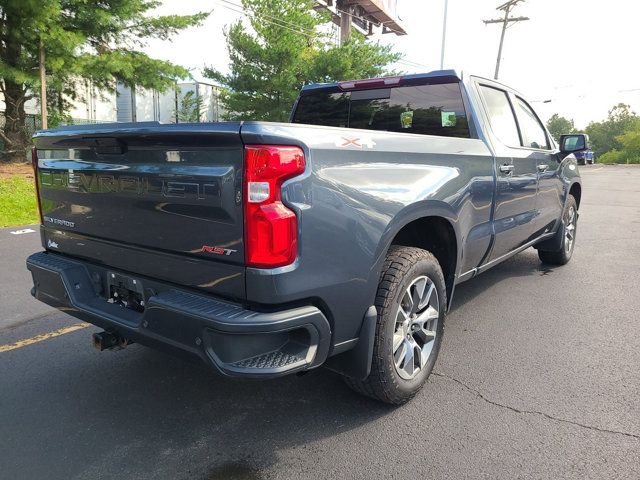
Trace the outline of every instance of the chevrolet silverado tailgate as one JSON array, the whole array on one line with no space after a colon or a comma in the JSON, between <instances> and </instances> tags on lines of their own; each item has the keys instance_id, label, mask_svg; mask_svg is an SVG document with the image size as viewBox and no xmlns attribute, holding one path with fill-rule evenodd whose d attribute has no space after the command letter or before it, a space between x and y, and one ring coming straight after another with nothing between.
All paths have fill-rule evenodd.
<instances>
[{"instance_id":1,"label":"chevrolet silverado tailgate","mask_svg":"<svg viewBox=\"0 0 640 480\"><path fill-rule=\"evenodd\" d=\"M239 123L162 125L158 123L116 124L67 127L38 133L34 139L37 151L37 179L43 218L43 241L47 249L83 258L118 269L208 291L235 298L244 298L244 262L242 192L243 149Z\"/></svg>"}]
</instances>

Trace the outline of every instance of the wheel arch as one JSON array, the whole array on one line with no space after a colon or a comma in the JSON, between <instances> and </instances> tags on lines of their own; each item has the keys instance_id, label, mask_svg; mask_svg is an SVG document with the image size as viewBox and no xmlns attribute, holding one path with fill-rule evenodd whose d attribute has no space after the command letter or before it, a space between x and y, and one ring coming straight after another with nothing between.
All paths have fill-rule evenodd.
<instances>
[{"instance_id":1,"label":"wheel arch","mask_svg":"<svg viewBox=\"0 0 640 480\"><path fill-rule=\"evenodd\" d=\"M455 284L458 251L455 231L451 223L443 217L435 216L427 216L415 220L405 225L396 235L389 246L396 245L421 248L430 252L436 257L442 269L445 280L448 299L452 297L454 282Z\"/></svg>"},{"instance_id":2,"label":"wheel arch","mask_svg":"<svg viewBox=\"0 0 640 480\"><path fill-rule=\"evenodd\" d=\"M580 182L575 181L571 186L569 190L569 194L573 196L575 198L578 209L579 209L581 201L582 187L580 183Z\"/></svg>"},{"instance_id":3,"label":"wheel arch","mask_svg":"<svg viewBox=\"0 0 640 480\"><path fill-rule=\"evenodd\" d=\"M421 248L430 251L440 263L445 279L447 294L447 304L450 305L460 262L461 250L459 228L457 217L449 205L439 202L435 202L424 205L411 205L407 210L396 216L387 229L379 246L376 265L371 283L375 284L372 298L374 298L385 258L392 245L398 245Z\"/></svg>"},{"instance_id":4,"label":"wheel arch","mask_svg":"<svg viewBox=\"0 0 640 480\"><path fill-rule=\"evenodd\" d=\"M563 160L560 169L560 179L563 184L563 193L564 197L563 208L566 203L569 194L573 195L576 200L578 208L580 207L582 191L581 178L577 163L573 154L570 154Z\"/></svg>"}]
</instances>

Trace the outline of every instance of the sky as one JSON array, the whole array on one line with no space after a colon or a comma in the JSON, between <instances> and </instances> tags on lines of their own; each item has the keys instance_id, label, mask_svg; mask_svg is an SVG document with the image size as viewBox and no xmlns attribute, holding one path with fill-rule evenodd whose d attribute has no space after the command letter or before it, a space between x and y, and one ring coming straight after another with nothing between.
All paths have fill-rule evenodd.
<instances>
[{"instance_id":1,"label":"sky","mask_svg":"<svg viewBox=\"0 0 640 480\"><path fill-rule=\"evenodd\" d=\"M592 0L527 0L514 10L513 16L528 16L531 21L515 23L507 30L499 80L520 91L545 120L555 112L575 120L577 128L584 128L590 121L603 120L612 106L620 102L628 103L640 114L640 56L637 51L640 7L635 0L610 0L603 2ZM200 11L213 11L202 26L182 32L171 42L152 41L146 51L156 57L178 63L191 69L195 79L202 80L201 70L204 65L211 65L222 71L228 71L228 59L224 34L225 26L245 17L239 8L229 7L229 1L240 5L240 0L165 0L157 14L185 14ZM444 66L468 74L493 78L501 25L484 25L483 19L499 18L500 13L494 9L505 0L449 0L447 34ZM444 0L398 0L398 14L408 34L404 36L376 34L371 40L392 45L396 51L404 55L404 61L394 67L407 73L429 72L440 68Z\"/></svg>"}]
</instances>

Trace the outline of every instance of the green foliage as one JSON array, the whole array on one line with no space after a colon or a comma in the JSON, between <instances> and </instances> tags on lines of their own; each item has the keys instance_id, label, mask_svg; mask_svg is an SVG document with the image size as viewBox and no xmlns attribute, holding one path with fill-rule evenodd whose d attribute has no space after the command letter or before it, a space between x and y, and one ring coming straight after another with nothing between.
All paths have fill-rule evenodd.
<instances>
[{"instance_id":1,"label":"green foliage","mask_svg":"<svg viewBox=\"0 0 640 480\"><path fill-rule=\"evenodd\" d=\"M341 47L334 45L328 46L316 56L307 83L336 82L334 81L370 78L388 74L392 75L397 73L386 69L388 65L400 59L400 55L393 53L391 47L368 42L361 35L353 34L351 40Z\"/></svg>"},{"instance_id":2,"label":"green foliage","mask_svg":"<svg viewBox=\"0 0 640 480\"><path fill-rule=\"evenodd\" d=\"M623 156L627 163L632 163L636 164L640 163L640 122L637 122L633 130L628 131L617 138L623 144Z\"/></svg>"},{"instance_id":3,"label":"green foliage","mask_svg":"<svg viewBox=\"0 0 640 480\"><path fill-rule=\"evenodd\" d=\"M640 121L638 121L633 123L631 129L614 139L621 145L621 150L614 149L604 154L598 158L599 163L614 164L640 164Z\"/></svg>"},{"instance_id":4,"label":"green foliage","mask_svg":"<svg viewBox=\"0 0 640 480\"><path fill-rule=\"evenodd\" d=\"M179 122L199 122L201 113L204 108L204 103L202 98L197 96L194 91L189 91L179 99L179 108L174 113L174 117L176 117Z\"/></svg>"},{"instance_id":5,"label":"green foliage","mask_svg":"<svg viewBox=\"0 0 640 480\"><path fill-rule=\"evenodd\" d=\"M601 122L593 122L588 125L585 131L590 137L591 146L598 158L599 158L607 152L614 150L623 150L624 148L620 138L624 133L633 129L639 123L639 117L631 110L629 105L621 103L612 108L609 112L607 119Z\"/></svg>"},{"instance_id":6,"label":"green foliage","mask_svg":"<svg viewBox=\"0 0 640 480\"><path fill-rule=\"evenodd\" d=\"M626 163L621 152L617 150L613 150L608 152L597 158L597 163L607 164L611 164Z\"/></svg>"},{"instance_id":7,"label":"green foliage","mask_svg":"<svg viewBox=\"0 0 640 480\"><path fill-rule=\"evenodd\" d=\"M556 113L548 120L547 124L547 128L554 139L558 142L561 135L564 134L569 134L576 133L575 125L573 120L561 116Z\"/></svg>"},{"instance_id":8,"label":"green foliage","mask_svg":"<svg viewBox=\"0 0 640 480\"><path fill-rule=\"evenodd\" d=\"M230 59L230 74L226 75L211 68L205 69L205 75L221 83L228 90L220 97L229 120L248 119L278 121L287 121L300 89L305 83L322 82L377 76L386 72L386 66L401 58L388 47L366 42L362 35L354 33L350 41L343 47L337 47L329 34L322 33L320 27L331 21L327 15L313 9L314 2L310 0L242 0L243 8L248 13L252 31L247 31L241 22L235 23L225 32Z\"/></svg>"},{"instance_id":9,"label":"green foliage","mask_svg":"<svg viewBox=\"0 0 640 480\"><path fill-rule=\"evenodd\" d=\"M640 122L636 122L632 129L617 137L616 139L622 146L622 150L613 150L603 155L601 161L611 163L640 164Z\"/></svg>"},{"instance_id":10,"label":"green foliage","mask_svg":"<svg viewBox=\"0 0 640 480\"><path fill-rule=\"evenodd\" d=\"M50 86L47 89L47 102L48 124L48 128L55 128L64 124L72 124L72 118L68 111L71 105L68 99L73 96L75 98L75 91L70 88L68 93L64 93ZM42 120L40 115L36 115L37 128L40 129L42 124Z\"/></svg>"},{"instance_id":11,"label":"green foliage","mask_svg":"<svg viewBox=\"0 0 640 480\"><path fill-rule=\"evenodd\" d=\"M201 24L208 14L152 16L151 11L162 3L158 0L102 0L95 2L84 0L0 0L0 35L4 46L0 50L0 89L5 97L8 122L0 135L11 152L23 151L28 144L20 125L24 123L24 103L35 95L40 85L38 66L40 45L44 47L49 97L47 105L63 114L76 93L75 85L79 79L88 79L99 89L114 91L117 79L129 85L164 90L173 86L176 79L187 76L189 71L172 63L151 58L140 50L149 39L168 39L185 28Z\"/></svg>"},{"instance_id":12,"label":"green foliage","mask_svg":"<svg viewBox=\"0 0 640 480\"><path fill-rule=\"evenodd\" d=\"M55 128L62 125L69 125L73 123L71 115L54 107L48 109L48 128ZM40 126L42 122L39 120Z\"/></svg>"},{"instance_id":13,"label":"green foliage","mask_svg":"<svg viewBox=\"0 0 640 480\"><path fill-rule=\"evenodd\" d=\"M16 175L9 178L0 178L0 227L32 224L38 222L38 217L35 190L33 180L28 179L21 175Z\"/></svg>"}]
</instances>

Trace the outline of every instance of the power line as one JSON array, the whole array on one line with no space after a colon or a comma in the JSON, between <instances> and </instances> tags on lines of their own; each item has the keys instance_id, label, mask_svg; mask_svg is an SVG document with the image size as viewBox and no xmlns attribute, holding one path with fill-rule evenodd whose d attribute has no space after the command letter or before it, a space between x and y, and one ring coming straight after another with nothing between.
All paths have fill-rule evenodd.
<instances>
[{"instance_id":1,"label":"power line","mask_svg":"<svg viewBox=\"0 0 640 480\"><path fill-rule=\"evenodd\" d=\"M402 59L395 62L397 63L416 68L423 68L427 69L431 68L426 65L406 59Z\"/></svg>"},{"instance_id":2,"label":"power line","mask_svg":"<svg viewBox=\"0 0 640 480\"><path fill-rule=\"evenodd\" d=\"M308 30L301 26L264 13L260 13L259 17L268 17L263 19L268 23L281 27L312 39L316 34L316 32ZM239 10L242 6L228 0L213 0L221 6L235 12L243 15L249 18L249 13L243 10ZM423 64L406 59L403 59L396 62L414 68L430 68ZM342 10L337 10L338 12L342 12ZM270 19L276 19L274 20L268 20Z\"/></svg>"},{"instance_id":3,"label":"power line","mask_svg":"<svg viewBox=\"0 0 640 480\"><path fill-rule=\"evenodd\" d=\"M300 29L300 31L305 32L311 35L315 34L315 31L306 28L296 23L291 22L278 17L276 17L267 13L262 12L258 14L261 17L266 17L272 19L277 22L288 25L297 29ZM215 0L213 1L222 2L231 5L237 8L244 9L244 6L235 3L229 0ZM247 14L244 10L240 13Z\"/></svg>"},{"instance_id":4,"label":"power line","mask_svg":"<svg viewBox=\"0 0 640 480\"><path fill-rule=\"evenodd\" d=\"M594 93L584 92L586 93L567 95L562 95L562 97L557 97L551 96L545 99L537 100L532 100L531 103L554 103L558 102L562 103L563 101L579 99L598 97L603 97L602 93ZM630 89L626 90L613 90L606 93L610 96L614 94L627 93L631 93L640 94L640 89Z\"/></svg>"},{"instance_id":5,"label":"power line","mask_svg":"<svg viewBox=\"0 0 640 480\"><path fill-rule=\"evenodd\" d=\"M513 8L526 0L510 0L505 3L497 7L496 10L504 12L504 18L500 19L496 19L484 20L485 25L498 23L502 23L502 30L499 47L494 78L496 80L498 79L501 60L505 36L506 30L512 24L517 22L528 21L529 17L511 17L509 16Z\"/></svg>"},{"instance_id":6,"label":"power line","mask_svg":"<svg viewBox=\"0 0 640 480\"><path fill-rule=\"evenodd\" d=\"M292 28L287 25L295 25L295 24L278 19L276 20L270 20L264 17L263 21L271 24L299 34L311 39L315 37L315 32L311 33L311 30L306 30L298 25L295 26L301 29ZM239 8L243 8L242 7L227 0L213 0L217 3L224 8L243 15L249 18L249 13L243 10L234 9L231 5ZM259 14L259 16L263 16L273 18L277 18L266 14Z\"/></svg>"},{"instance_id":7,"label":"power line","mask_svg":"<svg viewBox=\"0 0 640 480\"><path fill-rule=\"evenodd\" d=\"M378 21L378 23L391 32L400 35L404 35L407 33L392 28L386 25L394 22L390 21L385 22L383 21ZM335 9L336 13L339 13L353 16L363 21L367 21L365 17L358 16L344 10L340 9L336 7Z\"/></svg>"},{"instance_id":8,"label":"power line","mask_svg":"<svg viewBox=\"0 0 640 480\"><path fill-rule=\"evenodd\" d=\"M406 65L407 66L415 68L431 68L426 65L406 59L401 59L397 63ZM336 13L342 14L358 18L362 21L366 21L366 18L355 15L351 12L341 9L336 5L334 9ZM391 32L399 35L403 35L406 33L392 28L386 25L389 23L394 23L391 21L381 21L378 23Z\"/></svg>"},{"instance_id":9,"label":"power line","mask_svg":"<svg viewBox=\"0 0 640 480\"><path fill-rule=\"evenodd\" d=\"M264 20L267 22L285 28L288 26L293 27L288 29L309 37L312 37L316 35L315 31L307 29L298 24L286 21L274 16L262 12L257 15L259 16L268 18L273 20ZM243 15L249 18L249 13L243 10L237 10L245 8L241 5L239 5L229 0L212 0L221 6L235 12ZM404 33L384 25L391 22L379 22L388 30L394 33L402 34ZM348 14L348 12L336 8L336 13L341 13ZM363 17L356 16L356 18L364 20Z\"/></svg>"}]
</instances>

